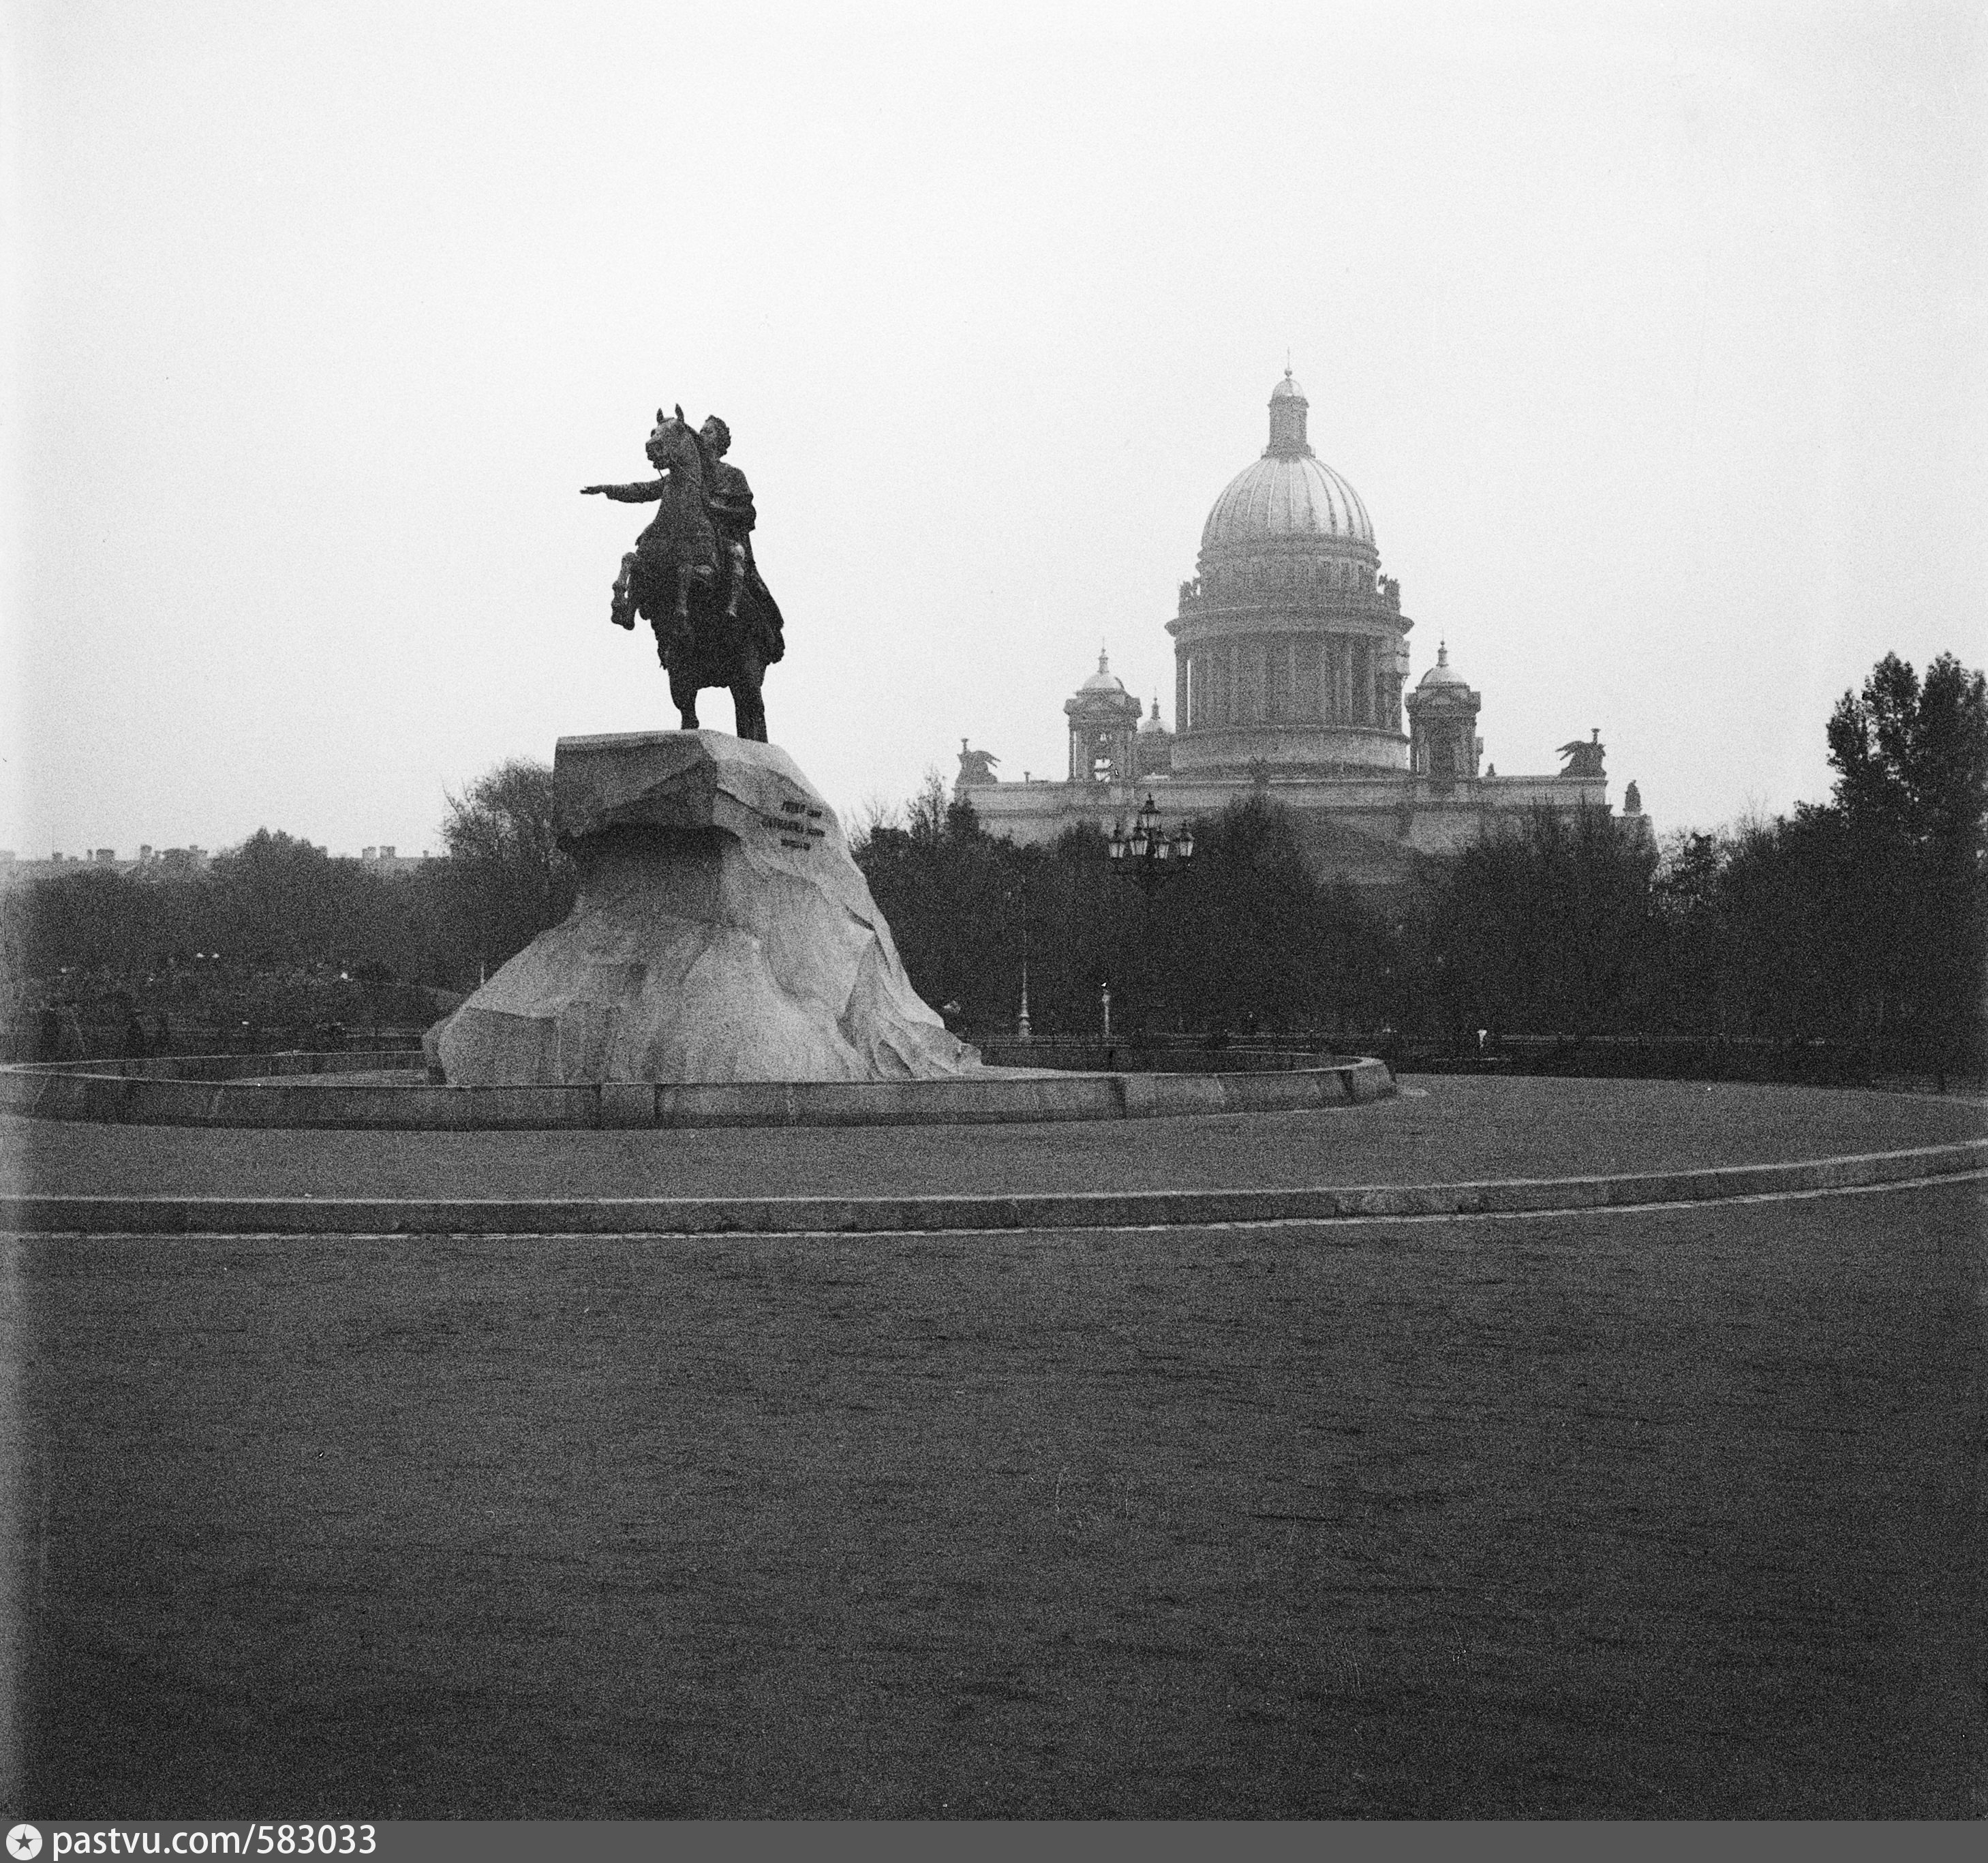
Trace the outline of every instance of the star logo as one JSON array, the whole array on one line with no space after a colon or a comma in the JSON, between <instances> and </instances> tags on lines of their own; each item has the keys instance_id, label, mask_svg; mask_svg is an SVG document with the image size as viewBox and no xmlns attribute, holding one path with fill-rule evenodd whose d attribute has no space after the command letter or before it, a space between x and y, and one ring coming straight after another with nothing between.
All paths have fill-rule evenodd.
<instances>
[{"instance_id":1,"label":"star logo","mask_svg":"<svg viewBox=\"0 0 1988 1863\"><path fill-rule=\"evenodd\" d=\"M42 1837L38 1828L30 1824L17 1824L8 1832L6 1841L7 1855L18 1863L32 1863L42 1849Z\"/></svg>"}]
</instances>

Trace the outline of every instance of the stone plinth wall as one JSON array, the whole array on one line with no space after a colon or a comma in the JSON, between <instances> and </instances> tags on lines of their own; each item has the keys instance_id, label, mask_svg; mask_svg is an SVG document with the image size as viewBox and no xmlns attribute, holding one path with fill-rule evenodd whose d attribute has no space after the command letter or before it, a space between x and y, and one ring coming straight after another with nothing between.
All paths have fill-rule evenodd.
<instances>
[{"instance_id":1,"label":"stone plinth wall","mask_svg":"<svg viewBox=\"0 0 1988 1863\"><path fill-rule=\"evenodd\" d=\"M1253 1073L1100 1073L988 1069L952 1079L859 1082L606 1083L543 1086L462 1087L433 1084L416 1073L346 1085L338 1076L364 1070L353 1063L385 1057L197 1057L233 1067L236 1074L161 1072L179 1063L158 1060L25 1066L0 1069L0 1113L52 1120L148 1125L424 1131L637 1129L699 1127L1045 1123L1317 1108L1371 1104L1395 1090L1385 1064L1373 1060L1338 1060L1330 1067ZM278 1063L338 1063L320 1074ZM294 1083L266 1077L295 1072Z\"/></svg>"}]
</instances>

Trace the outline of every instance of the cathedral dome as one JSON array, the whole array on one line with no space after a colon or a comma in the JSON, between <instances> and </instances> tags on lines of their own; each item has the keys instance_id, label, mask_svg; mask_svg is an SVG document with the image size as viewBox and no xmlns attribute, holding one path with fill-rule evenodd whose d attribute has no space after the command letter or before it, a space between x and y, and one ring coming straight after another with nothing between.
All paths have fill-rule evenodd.
<instances>
[{"instance_id":1,"label":"cathedral dome","mask_svg":"<svg viewBox=\"0 0 1988 1863\"><path fill-rule=\"evenodd\" d=\"M1307 398L1288 370L1270 398L1270 435L1264 455L1233 479L1217 499L1205 524L1201 545L1203 552L1269 539L1297 541L1309 539L1373 546L1372 524L1358 495L1342 477L1315 458L1306 437Z\"/></svg>"},{"instance_id":2,"label":"cathedral dome","mask_svg":"<svg viewBox=\"0 0 1988 1863\"><path fill-rule=\"evenodd\" d=\"M1357 494L1340 475L1312 457L1264 457L1236 477L1219 496L1205 523L1201 546L1204 550L1267 539L1309 538L1374 544L1371 522Z\"/></svg>"}]
</instances>

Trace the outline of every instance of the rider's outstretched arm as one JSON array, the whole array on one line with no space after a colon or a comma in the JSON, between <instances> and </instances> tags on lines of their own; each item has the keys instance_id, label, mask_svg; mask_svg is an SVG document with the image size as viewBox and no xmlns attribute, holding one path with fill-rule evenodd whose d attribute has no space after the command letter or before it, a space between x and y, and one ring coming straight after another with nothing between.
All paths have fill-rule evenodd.
<instances>
[{"instance_id":1,"label":"rider's outstretched arm","mask_svg":"<svg viewBox=\"0 0 1988 1863\"><path fill-rule=\"evenodd\" d=\"M667 477L654 480L625 484L604 484L588 485L581 489L582 495L602 495L615 502L653 502L661 499L668 483Z\"/></svg>"}]
</instances>

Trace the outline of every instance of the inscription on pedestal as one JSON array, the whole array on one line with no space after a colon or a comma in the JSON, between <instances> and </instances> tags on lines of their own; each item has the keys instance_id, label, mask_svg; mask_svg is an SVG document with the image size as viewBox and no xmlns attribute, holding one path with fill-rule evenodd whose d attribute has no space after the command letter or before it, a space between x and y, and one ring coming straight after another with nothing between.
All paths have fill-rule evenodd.
<instances>
[{"instance_id":1,"label":"inscription on pedestal","mask_svg":"<svg viewBox=\"0 0 1988 1863\"><path fill-rule=\"evenodd\" d=\"M783 847L797 851L812 852L817 842L826 838L827 829L816 825L821 820L824 811L791 800L782 802L782 816L762 815L761 820L779 837Z\"/></svg>"}]
</instances>

